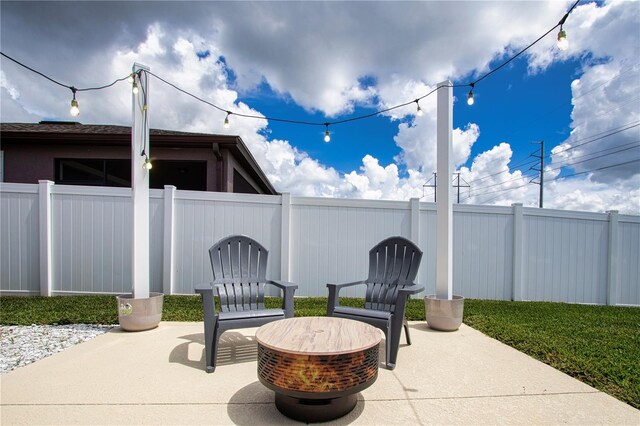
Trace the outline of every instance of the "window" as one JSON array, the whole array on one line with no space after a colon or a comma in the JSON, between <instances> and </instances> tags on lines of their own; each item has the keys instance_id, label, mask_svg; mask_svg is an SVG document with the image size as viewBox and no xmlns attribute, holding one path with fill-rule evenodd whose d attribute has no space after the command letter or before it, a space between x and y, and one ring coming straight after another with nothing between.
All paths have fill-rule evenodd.
<instances>
[{"instance_id":1,"label":"window","mask_svg":"<svg viewBox=\"0 0 640 426\"><path fill-rule=\"evenodd\" d=\"M206 172L207 161L158 160L152 160L153 167L150 172L150 188L164 189L164 185L174 185L177 189L186 190L207 191Z\"/></svg>"},{"instance_id":2,"label":"window","mask_svg":"<svg viewBox=\"0 0 640 426\"><path fill-rule=\"evenodd\" d=\"M55 159L55 183L60 184L121 187L131 187L131 161L127 159L89 159L79 158L77 159ZM206 172L206 161L156 160L152 160L153 167L150 171L150 188L163 189L165 185L175 185L178 189L207 191Z\"/></svg>"},{"instance_id":3,"label":"window","mask_svg":"<svg viewBox=\"0 0 640 426\"><path fill-rule=\"evenodd\" d=\"M131 169L130 160L126 159L104 160L106 159L55 159L55 183L60 184L102 186L129 187L131 184Z\"/></svg>"},{"instance_id":4,"label":"window","mask_svg":"<svg viewBox=\"0 0 640 426\"><path fill-rule=\"evenodd\" d=\"M257 194L258 192L238 171L234 169L233 174L233 192L238 193Z\"/></svg>"}]
</instances>

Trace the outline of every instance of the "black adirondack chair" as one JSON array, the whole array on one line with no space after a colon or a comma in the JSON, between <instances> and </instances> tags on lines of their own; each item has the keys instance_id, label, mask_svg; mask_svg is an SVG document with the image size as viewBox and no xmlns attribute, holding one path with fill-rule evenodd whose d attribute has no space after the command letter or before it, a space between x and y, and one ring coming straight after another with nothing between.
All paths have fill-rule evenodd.
<instances>
[{"instance_id":1,"label":"black adirondack chair","mask_svg":"<svg viewBox=\"0 0 640 426\"><path fill-rule=\"evenodd\" d=\"M204 314L204 330L206 362L206 371L210 373L215 371L219 337L224 331L241 328L256 327L275 320L293 317L294 309L293 298L297 285L285 282L269 280L265 279L268 256L268 251L254 240L245 236L237 235L225 238L213 245L209 250L214 279L212 283L200 284L195 287L195 291L201 295ZM264 303L265 288L267 284L279 287L283 297L283 308L271 309L265 308ZM214 291L220 302L220 309L217 313L214 302Z\"/></svg>"},{"instance_id":2,"label":"black adirondack chair","mask_svg":"<svg viewBox=\"0 0 640 426\"><path fill-rule=\"evenodd\" d=\"M401 237L392 237L384 240L369 251L369 275L367 280L341 284L327 284L329 295L327 309L327 316L334 316L362 321L379 328L385 333L386 343L386 365L390 370L395 368L399 345L400 335L404 326L407 343L411 344L409 329L405 317L405 308L409 296L423 291L425 287L419 287L413 282L417 274L422 256L422 251L410 241ZM362 284L367 286L364 308L356 308L339 305L339 292L342 288Z\"/></svg>"}]
</instances>

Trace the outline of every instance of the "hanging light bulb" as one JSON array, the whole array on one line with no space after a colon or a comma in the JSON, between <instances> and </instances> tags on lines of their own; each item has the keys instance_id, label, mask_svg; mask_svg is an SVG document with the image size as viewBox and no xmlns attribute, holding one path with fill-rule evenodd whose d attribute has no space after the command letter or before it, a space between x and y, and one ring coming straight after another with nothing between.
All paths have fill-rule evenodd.
<instances>
[{"instance_id":1,"label":"hanging light bulb","mask_svg":"<svg viewBox=\"0 0 640 426\"><path fill-rule=\"evenodd\" d=\"M557 46L560 50L564 51L568 49L568 42L567 38L566 33L562 28L562 26L561 25L557 38Z\"/></svg>"},{"instance_id":2,"label":"hanging light bulb","mask_svg":"<svg viewBox=\"0 0 640 426\"><path fill-rule=\"evenodd\" d=\"M132 85L132 90L133 94L136 94L136 96L139 92L138 86L136 82L134 81Z\"/></svg>"},{"instance_id":3,"label":"hanging light bulb","mask_svg":"<svg viewBox=\"0 0 640 426\"><path fill-rule=\"evenodd\" d=\"M135 81L134 78L135 74L133 73L131 73L128 77L127 81L131 84Z\"/></svg>"},{"instance_id":4,"label":"hanging light bulb","mask_svg":"<svg viewBox=\"0 0 640 426\"><path fill-rule=\"evenodd\" d=\"M144 162L143 164L143 168L147 170L153 169L152 168L152 164L150 159L148 158L150 157L144 156L146 157Z\"/></svg>"},{"instance_id":5,"label":"hanging light bulb","mask_svg":"<svg viewBox=\"0 0 640 426\"><path fill-rule=\"evenodd\" d=\"M325 123L326 128L324 137L324 141L326 142L330 142L331 138L330 137L330 133L328 129L328 123Z\"/></svg>"},{"instance_id":6,"label":"hanging light bulb","mask_svg":"<svg viewBox=\"0 0 640 426\"><path fill-rule=\"evenodd\" d=\"M227 129L230 127L229 118L229 117L231 114L231 112L227 111L227 116L225 117L224 124L224 128Z\"/></svg>"},{"instance_id":7,"label":"hanging light bulb","mask_svg":"<svg viewBox=\"0 0 640 426\"><path fill-rule=\"evenodd\" d=\"M474 103L474 98L472 90L471 90L468 95L467 102L469 106L473 105Z\"/></svg>"},{"instance_id":8,"label":"hanging light bulb","mask_svg":"<svg viewBox=\"0 0 640 426\"><path fill-rule=\"evenodd\" d=\"M74 88L72 88L73 96L73 100L72 98L70 112L71 116L76 117L78 116L80 112L79 107L78 101L76 99L76 91L78 91Z\"/></svg>"},{"instance_id":9,"label":"hanging light bulb","mask_svg":"<svg viewBox=\"0 0 640 426\"><path fill-rule=\"evenodd\" d=\"M416 100L415 101L417 105L416 115L418 116L422 116L423 114L423 112L419 104L419 102L420 101Z\"/></svg>"},{"instance_id":10,"label":"hanging light bulb","mask_svg":"<svg viewBox=\"0 0 640 426\"><path fill-rule=\"evenodd\" d=\"M467 100L467 104L470 106L474 104L474 99L473 92L474 84L472 83L471 84L470 83L471 89L468 95Z\"/></svg>"}]
</instances>

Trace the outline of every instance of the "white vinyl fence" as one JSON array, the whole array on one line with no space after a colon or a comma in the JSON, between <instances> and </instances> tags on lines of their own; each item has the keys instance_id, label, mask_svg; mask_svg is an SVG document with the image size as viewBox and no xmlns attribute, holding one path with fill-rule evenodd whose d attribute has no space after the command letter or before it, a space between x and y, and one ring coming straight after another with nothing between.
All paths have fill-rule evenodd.
<instances>
[{"instance_id":1,"label":"white vinyl fence","mask_svg":"<svg viewBox=\"0 0 640 426\"><path fill-rule=\"evenodd\" d=\"M387 236L400 235L415 241L424 253L417 282L426 288L425 294L435 293L435 204L413 199L407 202L294 197L287 194L276 196L183 191L168 186L163 190L150 190L150 290L170 294L193 294L193 285L213 279L207 249L218 240L232 234L245 234L259 241L269 252L268 277L296 282L299 286L296 296L326 296L326 283L355 281L367 277L368 250ZM454 293L469 298L504 300L529 300L640 306L640 217L607 213L590 213L528 208L516 203L511 207L454 205ZM127 188L65 186L43 181L37 185L0 183L0 291L2 295L118 294L131 293L131 190ZM352 288L348 296L363 296L362 289Z\"/></svg>"}]
</instances>

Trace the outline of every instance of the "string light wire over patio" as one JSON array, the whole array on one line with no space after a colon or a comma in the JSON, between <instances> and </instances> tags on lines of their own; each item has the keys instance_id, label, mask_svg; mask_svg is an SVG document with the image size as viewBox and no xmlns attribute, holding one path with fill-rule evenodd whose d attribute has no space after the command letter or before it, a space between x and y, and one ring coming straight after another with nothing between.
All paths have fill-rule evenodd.
<instances>
[{"instance_id":1,"label":"string light wire over patio","mask_svg":"<svg viewBox=\"0 0 640 426\"><path fill-rule=\"evenodd\" d=\"M473 91L478 83L501 69L524 53L560 26L557 38L557 45L559 49L564 50L568 47L567 35L563 27L568 17L581 0L576 1L558 23L530 44L493 69L471 82L437 87L426 94L413 100L370 113L341 120L317 122L313 121L306 121L260 115L245 114L228 110L203 99L187 91L151 72L146 70L139 70L139 74L143 72L154 77L160 81L189 96L226 114L224 121L224 127L229 128L229 118L232 114L239 117L310 126L325 126L324 141L329 142L331 138L328 126L348 123L372 117L416 103L416 116L421 116L423 112L420 106L419 101L433 94L441 87L450 87L455 88L470 87L466 103L471 106L475 103ZM131 83L133 93L137 94L139 90L135 77L135 73L131 73L124 77L117 79L111 83L103 86L83 88L78 89L73 86L63 84L1 52L0 55L56 84L71 90L73 94L70 113L74 117L79 114L79 106L75 92L100 90L108 88L121 81L126 80Z\"/></svg>"}]
</instances>

